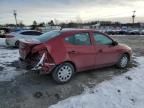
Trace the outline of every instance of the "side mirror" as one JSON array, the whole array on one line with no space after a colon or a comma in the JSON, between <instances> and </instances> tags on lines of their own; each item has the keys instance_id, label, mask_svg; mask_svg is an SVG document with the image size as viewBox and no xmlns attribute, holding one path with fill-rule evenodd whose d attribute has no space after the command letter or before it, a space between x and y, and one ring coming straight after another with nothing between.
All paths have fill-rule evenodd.
<instances>
[{"instance_id":1,"label":"side mirror","mask_svg":"<svg viewBox=\"0 0 144 108\"><path fill-rule=\"evenodd\" d=\"M119 44L118 43L117 41L113 41L113 43L111 43L115 46Z\"/></svg>"}]
</instances>

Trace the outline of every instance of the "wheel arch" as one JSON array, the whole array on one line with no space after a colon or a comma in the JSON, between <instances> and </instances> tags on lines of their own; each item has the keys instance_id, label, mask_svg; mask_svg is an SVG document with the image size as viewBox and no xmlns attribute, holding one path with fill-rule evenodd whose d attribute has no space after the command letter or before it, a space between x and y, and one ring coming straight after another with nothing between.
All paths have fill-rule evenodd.
<instances>
[{"instance_id":1,"label":"wheel arch","mask_svg":"<svg viewBox=\"0 0 144 108\"><path fill-rule=\"evenodd\" d=\"M15 41L15 46L18 47L19 47L20 41L18 40Z\"/></svg>"},{"instance_id":2,"label":"wheel arch","mask_svg":"<svg viewBox=\"0 0 144 108\"><path fill-rule=\"evenodd\" d=\"M131 59L131 55L127 52L124 52L122 55L126 54L127 55L129 60Z\"/></svg>"},{"instance_id":3,"label":"wheel arch","mask_svg":"<svg viewBox=\"0 0 144 108\"><path fill-rule=\"evenodd\" d=\"M77 70L76 65L71 61L65 61L60 64L64 63L68 63L72 64L72 65L74 68L75 73Z\"/></svg>"}]
</instances>

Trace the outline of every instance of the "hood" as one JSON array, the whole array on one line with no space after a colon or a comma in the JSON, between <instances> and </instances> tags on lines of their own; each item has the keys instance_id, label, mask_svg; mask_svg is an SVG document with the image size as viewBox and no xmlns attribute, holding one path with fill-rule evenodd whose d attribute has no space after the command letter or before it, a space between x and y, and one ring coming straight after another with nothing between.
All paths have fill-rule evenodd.
<instances>
[{"instance_id":1,"label":"hood","mask_svg":"<svg viewBox=\"0 0 144 108\"><path fill-rule=\"evenodd\" d=\"M119 43L118 45L123 48L128 50L132 50L129 46L125 44Z\"/></svg>"}]
</instances>

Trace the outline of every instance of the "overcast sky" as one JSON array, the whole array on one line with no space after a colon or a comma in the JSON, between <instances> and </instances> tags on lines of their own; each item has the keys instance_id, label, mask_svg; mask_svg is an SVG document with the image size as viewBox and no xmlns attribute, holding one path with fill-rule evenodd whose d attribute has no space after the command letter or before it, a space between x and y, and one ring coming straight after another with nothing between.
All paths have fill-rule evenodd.
<instances>
[{"instance_id":1,"label":"overcast sky","mask_svg":"<svg viewBox=\"0 0 144 108\"><path fill-rule=\"evenodd\" d=\"M139 21L144 22L144 0L0 0L0 24L11 23L15 23L15 21L13 15L13 10L17 10L18 17L18 22L22 21L25 24L32 24L33 20L35 20L38 22L47 22L51 20L57 19L59 23L60 22L65 22L74 21L82 19L82 21L99 20L109 20L125 22L133 22L131 21L132 11L136 9L136 21L139 22Z\"/></svg>"}]
</instances>

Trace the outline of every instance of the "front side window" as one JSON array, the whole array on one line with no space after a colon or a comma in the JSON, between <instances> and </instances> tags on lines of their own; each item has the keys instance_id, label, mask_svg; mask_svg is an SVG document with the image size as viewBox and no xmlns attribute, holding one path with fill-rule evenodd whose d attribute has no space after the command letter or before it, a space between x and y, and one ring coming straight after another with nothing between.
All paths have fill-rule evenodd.
<instances>
[{"instance_id":1,"label":"front side window","mask_svg":"<svg viewBox=\"0 0 144 108\"><path fill-rule=\"evenodd\" d=\"M41 35L42 33L34 31L24 31L26 32L22 32L21 34L26 35Z\"/></svg>"},{"instance_id":2,"label":"front side window","mask_svg":"<svg viewBox=\"0 0 144 108\"><path fill-rule=\"evenodd\" d=\"M68 37L65 38L65 41L71 44L76 45L90 45L91 44L90 39L89 33L78 33L80 34L76 34L72 36Z\"/></svg>"},{"instance_id":3,"label":"front side window","mask_svg":"<svg viewBox=\"0 0 144 108\"><path fill-rule=\"evenodd\" d=\"M102 34L98 33L94 33L94 36L95 44L99 44L108 45L112 45L112 40L106 36Z\"/></svg>"},{"instance_id":4,"label":"front side window","mask_svg":"<svg viewBox=\"0 0 144 108\"><path fill-rule=\"evenodd\" d=\"M41 32L32 31L32 33L31 31L32 35L38 36L42 34Z\"/></svg>"}]
</instances>

